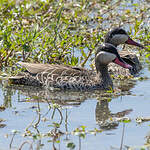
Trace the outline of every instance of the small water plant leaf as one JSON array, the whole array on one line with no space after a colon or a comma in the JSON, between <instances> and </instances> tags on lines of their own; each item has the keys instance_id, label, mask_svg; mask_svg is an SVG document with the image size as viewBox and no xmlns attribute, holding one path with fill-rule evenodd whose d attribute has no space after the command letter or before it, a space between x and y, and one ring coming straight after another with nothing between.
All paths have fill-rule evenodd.
<instances>
[{"instance_id":1,"label":"small water plant leaf","mask_svg":"<svg viewBox=\"0 0 150 150\"><path fill-rule=\"evenodd\" d=\"M78 135L82 138L85 138L86 133L85 135L85 133L81 133Z\"/></svg>"},{"instance_id":2,"label":"small water plant leaf","mask_svg":"<svg viewBox=\"0 0 150 150\"><path fill-rule=\"evenodd\" d=\"M75 144L72 142L71 142L67 144L67 148L74 149L75 148Z\"/></svg>"}]
</instances>

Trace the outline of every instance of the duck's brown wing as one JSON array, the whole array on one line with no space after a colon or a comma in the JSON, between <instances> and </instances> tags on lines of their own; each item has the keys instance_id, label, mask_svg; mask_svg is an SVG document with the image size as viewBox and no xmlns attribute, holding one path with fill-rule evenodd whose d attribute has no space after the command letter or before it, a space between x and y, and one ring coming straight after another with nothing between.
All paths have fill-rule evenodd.
<instances>
[{"instance_id":1,"label":"duck's brown wing","mask_svg":"<svg viewBox=\"0 0 150 150\"><path fill-rule=\"evenodd\" d=\"M89 71L83 68L79 67L66 66L62 65L44 64L25 63L21 62L19 64L27 69L27 72L21 72L16 76L8 78L11 79L11 83L14 84L19 84L37 86L58 87L59 88L73 88L71 87L78 88L83 88L84 85L90 86L92 84L90 79L93 78L92 72Z\"/></svg>"},{"instance_id":2,"label":"duck's brown wing","mask_svg":"<svg viewBox=\"0 0 150 150\"><path fill-rule=\"evenodd\" d=\"M36 74L42 72L52 66L49 64L42 64L30 63L22 62L18 62L18 64L25 68L26 68L29 73Z\"/></svg>"},{"instance_id":3,"label":"duck's brown wing","mask_svg":"<svg viewBox=\"0 0 150 150\"><path fill-rule=\"evenodd\" d=\"M55 70L56 72L56 70L58 71L59 69L59 74L60 76L60 71L62 71L69 70L73 72L77 72L81 71L79 72L85 72L83 71L87 72L86 69L82 68L83 67L78 67L66 65L49 64L34 63L18 62L18 64L25 68L26 68L27 71L32 74L37 74L45 71L46 70L52 71Z\"/></svg>"},{"instance_id":4,"label":"duck's brown wing","mask_svg":"<svg viewBox=\"0 0 150 150\"><path fill-rule=\"evenodd\" d=\"M78 67L64 66L52 66L50 67L44 71L40 73L37 74L37 76L38 80L42 82L42 83L51 82L55 83L60 82L58 83L71 82L84 82L84 79L86 83L87 79L87 78L91 78L92 74L91 72L83 68Z\"/></svg>"}]
</instances>

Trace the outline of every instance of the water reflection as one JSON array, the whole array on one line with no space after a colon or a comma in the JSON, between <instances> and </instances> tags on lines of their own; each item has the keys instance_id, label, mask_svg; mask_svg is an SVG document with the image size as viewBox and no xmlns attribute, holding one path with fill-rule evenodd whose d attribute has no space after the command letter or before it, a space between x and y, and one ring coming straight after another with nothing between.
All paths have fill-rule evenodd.
<instances>
[{"instance_id":1,"label":"water reflection","mask_svg":"<svg viewBox=\"0 0 150 150\"><path fill-rule=\"evenodd\" d=\"M100 128L105 130L116 129L116 128L119 124L119 122L125 119L129 119L127 118L123 118L127 115L134 110L130 109L122 110L121 112L111 113L111 110L109 108L109 103L110 99L108 98L106 98L102 100L100 98L96 99L98 100L96 107L95 113L96 121ZM114 80L114 85L117 87L115 88L120 90L120 95L117 95L116 93L115 97L120 96L132 94L130 92L130 90L135 86L136 82L131 80L126 80L120 81Z\"/></svg>"},{"instance_id":2,"label":"water reflection","mask_svg":"<svg viewBox=\"0 0 150 150\"><path fill-rule=\"evenodd\" d=\"M124 95L130 94L130 89L133 88L136 83L135 81L128 80L124 80L122 81L114 81L115 89L112 93L112 91L94 91L90 92L84 91L71 91L53 90L53 91L42 88L37 87L25 86L8 85L2 87L4 97L4 101L3 106L7 107L11 107L11 100L13 95L17 92L18 94L18 102L30 102L47 103L48 105L53 104L57 104L62 107L67 106L80 106L85 100L90 99L97 99L97 103L95 111L96 121L100 128L105 129L114 129L118 126L119 122L111 118L119 118L123 117L133 110L122 110L122 112L116 112L115 114L111 113L110 109L109 108L109 102L112 98ZM27 96L27 98L21 98L20 99L21 95ZM61 117L62 118L63 118L61 112L59 112Z\"/></svg>"},{"instance_id":3,"label":"water reflection","mask_svg":"<svg viewBox=\"0 0 150 150\"><path fill-rule=\"evenodd\" d=\"M107 130L114 129L119 125L119 121L125 119L123 118L126 114L127 115L133 110L131 109L127 109L120 112L115 113L111 113L110 108L109 110L108 100L103 100L98 102L97 101L95 116L96 114L96 121L98 125L99 125L101 129Z\"/></svg>"}]
</instances>

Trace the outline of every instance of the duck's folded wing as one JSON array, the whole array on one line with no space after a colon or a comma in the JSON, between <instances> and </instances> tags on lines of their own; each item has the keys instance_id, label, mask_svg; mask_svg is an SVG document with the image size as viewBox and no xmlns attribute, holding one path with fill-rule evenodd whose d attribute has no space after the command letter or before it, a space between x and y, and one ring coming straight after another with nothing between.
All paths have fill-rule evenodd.
<instances>
[{"instance_id":1,"label":"duck's folded wing","mask_svg":"<svg viewBox=\"0 0 150 150\"><path fill-rule=\"evenodd\" d=\"M22 62L18 62L18 64L27 69L27 71L33 74L36 74L42 72L47 69L51 67L51 65L49 64L42 64L30 63Z\"/></svg>"}]
</instances>

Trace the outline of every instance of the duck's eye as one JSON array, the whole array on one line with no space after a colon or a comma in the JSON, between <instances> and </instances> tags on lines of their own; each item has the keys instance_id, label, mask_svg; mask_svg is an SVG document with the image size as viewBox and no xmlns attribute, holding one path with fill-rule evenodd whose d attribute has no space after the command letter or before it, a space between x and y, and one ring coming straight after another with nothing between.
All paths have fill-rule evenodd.
<instances>
[{"instance_id":1,"label":"duck's eye","mask_svg":"<svg viewBox=\"0 0 150 150\"><path fill-rule=\"evenodd\" d=\"M127 33L123 30L121 30L120 29L119 34L125 34Z\"/></svg>"}]
</instances>

